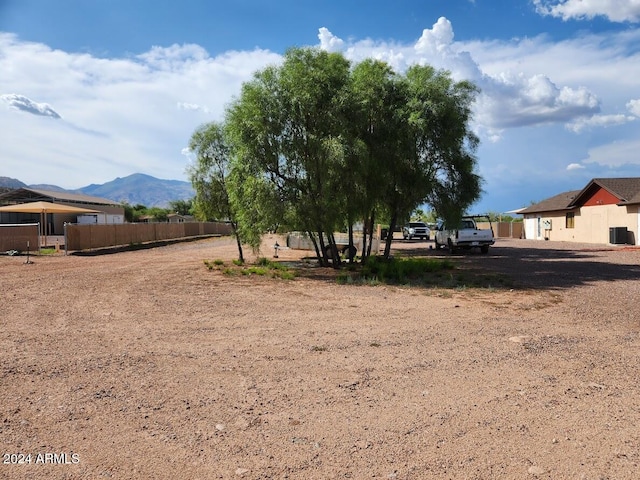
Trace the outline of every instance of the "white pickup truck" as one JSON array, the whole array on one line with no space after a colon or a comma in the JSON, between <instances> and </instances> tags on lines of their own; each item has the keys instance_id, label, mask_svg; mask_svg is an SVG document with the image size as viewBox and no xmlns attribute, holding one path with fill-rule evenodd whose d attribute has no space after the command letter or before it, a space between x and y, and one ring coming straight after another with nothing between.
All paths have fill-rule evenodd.
<instances>
[{"instance_id":1,"label":"white pickup truck","mask_svg":"<svg viewBox=\"0 0 640 480\"><path fill-rule=\"evenodd\" d=\"M452 254L457 250L464 249L479 248L482 253L487 253L490 246L495 243L490 221L488 217L485 218L489 223L490 228L486 229L479 229L474 216L463 216L460 224L457 229L449 229L442 223L438 228L435 235L435 245L436 249L446 246Z\"/></svg>"}]
</instances>

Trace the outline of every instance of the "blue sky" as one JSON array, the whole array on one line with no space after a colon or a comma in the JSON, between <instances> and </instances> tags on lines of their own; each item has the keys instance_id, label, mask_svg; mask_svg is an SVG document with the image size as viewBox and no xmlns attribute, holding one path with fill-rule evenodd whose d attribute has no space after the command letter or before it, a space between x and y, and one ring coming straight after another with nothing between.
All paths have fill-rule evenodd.
<instances>
[{"instance_id":1,"label":"blue sky","mask_svg":"<svg viewBox=\"0 0 640 480\"><path fill-rule=\"evenodd\" d=\"M223 110L254 72L278 61L290 46L314 46L344 53L353 63L371 57L387 60L398 72L417 62L449 70L455 78L473 80L480 88L472 126L481 138L477 168L484 180L484 195L472 210L502 212L521 207L564 191L582 188L591 178L640 176L640 0L469 0L327 1L281 0L277 2L194 0L173 1L121 0L0 0L0 175L17 178L28 184L52 184L72 189L140 172L161 178L186 180L185 169L191 160L185 148L194 129L204 122L222 119Z\"/></svg>"}]
</instances>

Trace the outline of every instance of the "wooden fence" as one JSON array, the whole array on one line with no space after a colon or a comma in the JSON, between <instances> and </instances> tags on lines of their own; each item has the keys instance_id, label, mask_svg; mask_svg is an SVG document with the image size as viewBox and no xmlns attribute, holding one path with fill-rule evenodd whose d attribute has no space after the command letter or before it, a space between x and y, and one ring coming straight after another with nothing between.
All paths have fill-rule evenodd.
<instances>
[{"instance_id":1,"label":"wooden fence","mask_svg":"<svg viewBox=\"0 0 640 480\"><path fill-rule=\"evenodd\" d=\"M39 224L0 224L0 252L6 252L14 250L21 252L34 251L39 251Z\"/></svg>"},{"instance_id":2,"label":"wooden fence","mask_svg":"<svg viewBox=\"0 0 640 480\"><path fill-rule=\"evenodd\" d=\"M175 239L216 235L231 235L231 228L226 222L188 222L180 223L89 224L85 225L69 224L65 225L65 250L87 250L119 246L137 245L145 243L171 240ZM14 225L0 225L0 252L5 252L13 250L24 252L28 249L35 252L39 249L40 241L38 224L16 224ZM492 224L495 237L504 238L524 238L523 222L501 222ZM488 228L488 223L477 225L481 228Z\"/></svg>"},{"instance_id":3,"label":"wooden fence","mask_svg":"<svg viewBox=\"0 0 640 480\"><path fill-rule=\"evenodd\" d=\"M495 238L515 238L517 239L524 238L524 226L523 222L492 222L491 225L493 232ZM477 224L478 228L485 229L489 229L489 222L478 222Z\"/></svg>"},{"instance_id":4,"label":"wooden fence","mask_svg":"<svg viewBox=\"0 0 640 480\"><path fill-rule=\"evenodd\" d=\"M111 247L135 245L184 238L219 235L231 235L231 228L229 224L222 222L187 222L183 223L137 223L115 224L65 224L65 247L66 251L88 250Z\"/></svg>"}]
</instances>

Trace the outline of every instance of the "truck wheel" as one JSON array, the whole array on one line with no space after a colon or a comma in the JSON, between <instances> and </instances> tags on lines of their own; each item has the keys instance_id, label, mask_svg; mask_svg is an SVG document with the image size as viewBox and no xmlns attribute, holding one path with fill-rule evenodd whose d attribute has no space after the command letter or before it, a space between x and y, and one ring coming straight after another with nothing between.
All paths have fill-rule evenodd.
<instances>
[{"instance_id":1,"label":"truck wheel","mask_svg":"<svg viewBox=\"0 0 640 480\"><path fill-rule=\"evenodd\" d=\"M441 246L438 242L436 238L435 243L435 245L434 246L436 250L438 250L442 247Z\"/></svg>"},{"instance_id":2,"label":"truck wheel","mask_svg":"<svg viewBox=\"0 0 640 480\"><path fill-rule=\"evenodd\" d=\"M450 241L449 239L448 244L449 253L452 254L455 252L455 249L451 240Z\"/></svg>"},{"instance_id":3,"label":"truck wheel","mask_svg":"<svg viewBox=\"0 0 640 480\"><path fill-rule=\"evenodd\" d=\"M326 245L324 251L326 259L327 257L330 261L334 258L334 253L336 257L338 255L338 251L336 246L328 245Z\"/></svg>"},{"instance_id":4,"label":"truck wheel","mask_svg":"<svg viewBox=\"0 0 640 480\"><path fill-rule=\"evenodd\" d=\"M357 252L357 248L356 247L352 245L353 246L347 246L342 249L342 254L347 256L347 257L350 261L354 259L355 257Z\"/></svg>"},{"instance_id":5,"label":"truck wheel","mask_svg":"<svg viewBox=\"0 0 640 480\"><path fill-rule=\"evenodd\" d=\"M485 245L480 247L481 253L486 254L487 254L489 250L489 246Z\"/></svg>"}]
</instances>

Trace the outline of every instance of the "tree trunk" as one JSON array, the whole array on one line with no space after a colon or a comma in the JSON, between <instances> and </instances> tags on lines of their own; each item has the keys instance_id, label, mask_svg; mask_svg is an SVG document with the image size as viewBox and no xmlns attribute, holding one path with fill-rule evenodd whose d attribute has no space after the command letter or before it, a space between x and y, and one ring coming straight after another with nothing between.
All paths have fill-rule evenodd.
<instances>
[{"instance_id":1,"label":"tree trunk","mask_svg":"<svg viewBox=\"0 0 640 480\"><path fill-rule=\"evenodd\" d=\"M375 224L375 211L374 209L371 213L370 222L371 226L368 246L367 257L370 257L371 253L373 234L373 227Z\"/></svg>"},{"instance_id":2,"label":"tree trunk","mask_svg":"<svg viewBox=\"0 0 640 480\"><path fill-rule=\"evenodd\" d=\"M390 255L391 243L393 235L392 233L395 229L396 224L397 220L397 213L394 212L391 219L389 227L389 233L386 240L385 246L384 255L383 255L385 259L388 259Z\"/></svg>"},{"instance_id":3,"label":"tree trunk","mask_svg":"<svg viewBox=\"0 0 640 480\"><path fill-rule=\"evenodd\" d=\"M332 266L338 269L341 263L340 254L336 243L334 234L332 233L328 235L330 256L332 260Z\"/></svg>"},{"instance_id":4,"label":"tree trunk","mask_svg":"<svg viewBox=\"0 0 640 480\"><path fill-rule=\"evenodd\" d=\"M365 215L363 219L363 231L362 246L361 259L361 263L365 263L368 256L367 249L367 231L366 227L367 223L368 215Z\"/></svg>"},{"instance_id":5,"label":"tree trunk","mask_svg":"<svg viewBox=\"0 0 640 480\"><path fill-rule=\"evenodd\" d=\"M349 223L348 232L348 246L349 250L347 251L351 252L354 246L353 230L353 226L350 221ZM349 264L353 263L353 258L349 253L348 260Z\"/></svg>"},{"instance_id":6,"label":"tree trunk","mask_svg":"<svg viewBox=\"0 0 640 480\"><path fill-rule=\"evenodd\" d=\"M322 266L327 267L329 262L328 259L327 251L323 236L323 231L319 227L317 234L318 234L318 238L321 254L320 258L322 259L321 264Z\"/></svg>"},{"instance_id":7,"label":"tree trunk","mask_svg":"<svg viewBox=\"0 0 640 480\"><path fill-rule=\"evenodd\" d=\"M243 251L241 239L239 237L237 226L235 222L231 222L231 225L234 236L235 236L238 249L239 257L239 261L243 263L244 263L244 260Z\"/></svg>"},{"instance_id":8,"label":"tree trunk","mask_svg":"<svg viewBox=\"0 0 640 480\"><path fill-rule=\"evenodd\" d=\"M310 231L307 231L307 233L314 247L319 264L323 266L323 263L322 254L315 237Z\"/></svg>"}]
</instances>

